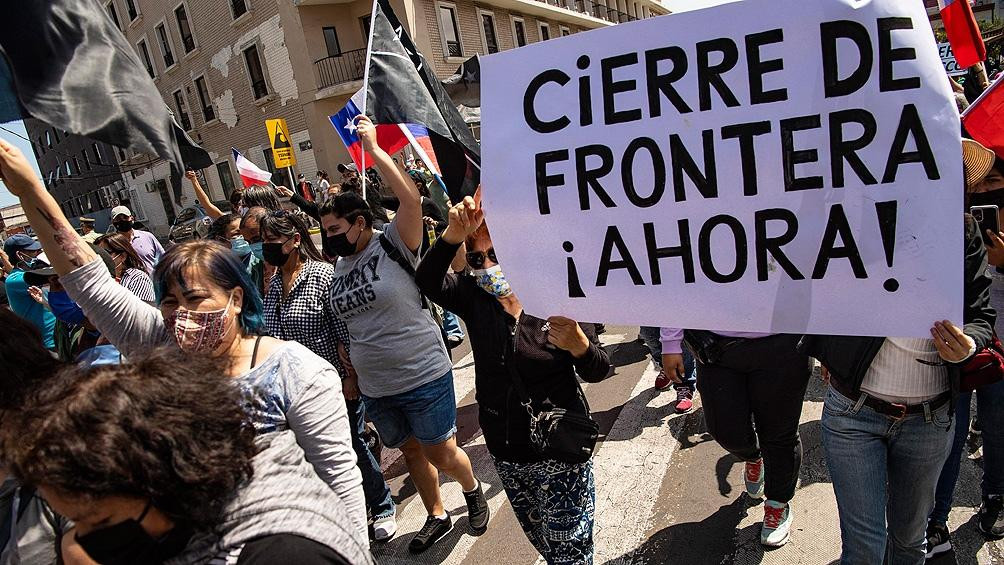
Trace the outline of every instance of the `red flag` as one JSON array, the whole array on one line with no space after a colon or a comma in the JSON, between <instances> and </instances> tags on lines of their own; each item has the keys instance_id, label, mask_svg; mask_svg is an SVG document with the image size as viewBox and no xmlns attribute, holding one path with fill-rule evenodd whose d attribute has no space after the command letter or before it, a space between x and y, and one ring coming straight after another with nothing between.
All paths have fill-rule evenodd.
<instances>
[{"instance_id":1,"label":"red flag","mask_svg":"<svg viewBox=\"0 0 1004 565\"><path fill-rule=\"evenodd\" d=\"M980 30L968 0L938 0L941 18L950 44L956 60L960 68L967 68L986 59L986 50Z\"/></svg>"},{"instance_id":2,"label":"red flag","mask_svg":"<svg viewBox=\"0 0 1004 565\"><path fill-rule=\"evenodd\" d=\"M986 89L963 114L962 122L970 137L992 150L999 156L1004 155L1004 105L1004 88L999 87L1003 81L999 78Z\"/></svg>"}]
</instances>

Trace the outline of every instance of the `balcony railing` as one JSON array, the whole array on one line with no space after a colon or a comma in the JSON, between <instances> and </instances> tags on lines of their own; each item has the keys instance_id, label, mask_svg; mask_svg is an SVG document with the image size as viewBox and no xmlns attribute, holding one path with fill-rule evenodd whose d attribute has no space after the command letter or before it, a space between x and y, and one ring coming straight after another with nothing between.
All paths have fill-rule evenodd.
<instances>
[{"instance_id":1,"label":"balcony railing","mask_svg":"<svg viewBox=\"0 0 1004 565\"><path fill-rule=\"evenodd\" d=\"M597 18L616 23L624 23L638 20L639 18L630 14L620 11L613 7L603 5L591 0L569 0L568 8L590 15Z\"/></svg>"},{"instance_id":2,"label":"balcony railing","mask_svg":"<svg viewBox=\"0 0 1004 565\"><path fill-rule=\"evenodd\" d=\"M354 50L343 52L339 55L326 57L315 62L314 65L317 73L318 83L318 88L321 89L363 79L365 62L366 48Z\"/></svg>"}]
</instances>

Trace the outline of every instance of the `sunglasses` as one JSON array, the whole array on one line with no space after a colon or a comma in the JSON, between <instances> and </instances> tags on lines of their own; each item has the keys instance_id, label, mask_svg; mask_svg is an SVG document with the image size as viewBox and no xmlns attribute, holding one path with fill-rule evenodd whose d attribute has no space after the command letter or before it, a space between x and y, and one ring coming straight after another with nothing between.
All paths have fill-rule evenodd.
<instances>
[{"instance_id":1,"label":"sunglasses","mask_svg":"<svg viewBox=\"0 0 1004 565\"><path fill-rule=\"evenodd\" d=\"M485 263L486 257L496 264L498 263L494 248L490 248L485 252L478 251L466 253L466 259L469 266L473 269L482 269Z\"/></svg>"}]
</instances>

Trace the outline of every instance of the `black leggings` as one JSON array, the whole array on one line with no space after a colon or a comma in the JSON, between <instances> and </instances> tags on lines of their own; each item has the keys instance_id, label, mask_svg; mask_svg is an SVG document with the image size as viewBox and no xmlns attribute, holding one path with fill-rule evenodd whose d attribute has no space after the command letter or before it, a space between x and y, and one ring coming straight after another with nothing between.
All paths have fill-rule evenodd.
<instances>
[{"instance_id":1,"label":"black leggings","mask_svg":"<svg viewBox=\"0 0 1004 565\"><path fill-rule=\"evenodd\" d=\"M763 457L765 469L765 492L769 500L786 503L794 496L801 460L801 449L798 431L801 410L810 374L807 356L795 351L798 335L776 335L757 339L743 339L727 348L718 363L711 365L699 364L697 384L701 396L706 423L712 436L723 448L744 461L754 461Z\"/></svg>"}]
</instances>

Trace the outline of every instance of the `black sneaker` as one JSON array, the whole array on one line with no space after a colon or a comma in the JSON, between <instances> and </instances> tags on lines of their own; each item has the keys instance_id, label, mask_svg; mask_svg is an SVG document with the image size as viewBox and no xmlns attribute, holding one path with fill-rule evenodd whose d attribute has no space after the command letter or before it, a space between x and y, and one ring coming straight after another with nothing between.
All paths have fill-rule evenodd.
<instances>
[{"instance_id":1,"label":"black sneaker","mask_svg":"<svg viewBox=\"0 0 1004 565\"><path fill-rule=\"evenodd\" d=\"M927 542L926 560L948 552L952 550L949 531L945 524L933 522L928 523L926 538Z\"/></svg>"},{"instance_id":2,"label":"black sneaker","mask_svg":"<svg viewBox=\"0 0 1004 565\"><path fill-rule=\"evenodd\" d=\"M411 553L416 554L424 552L452 530L453 526L451 518L448 514L445 519L440 519L434 516L428 516L425 524L412 540L409 544L408 548Z\"/></svg>"},{"instance_id":3,"label":"black sneaker","mask_svg":"<svg viewBox=\"0 0 1004 565\"><path fill-rule=\"evenodd\" d=\"M479 536L485 533L490 516L490 510L479 481L477 488L472 492L463 493L467 503L470 529L473 535Z\"/></svg>"},{"instance_id":4,"label":"black sneaker","mask_svg":"<svg viewBox=\"0 0 1004 565\"><path fill-rule=\"evenodd\" d=\"M983 496L983 502L977 514L979 530L989 537L997 539L1004 537L1004 497L1000 495Z\"/></svg>"}]
</instances>

